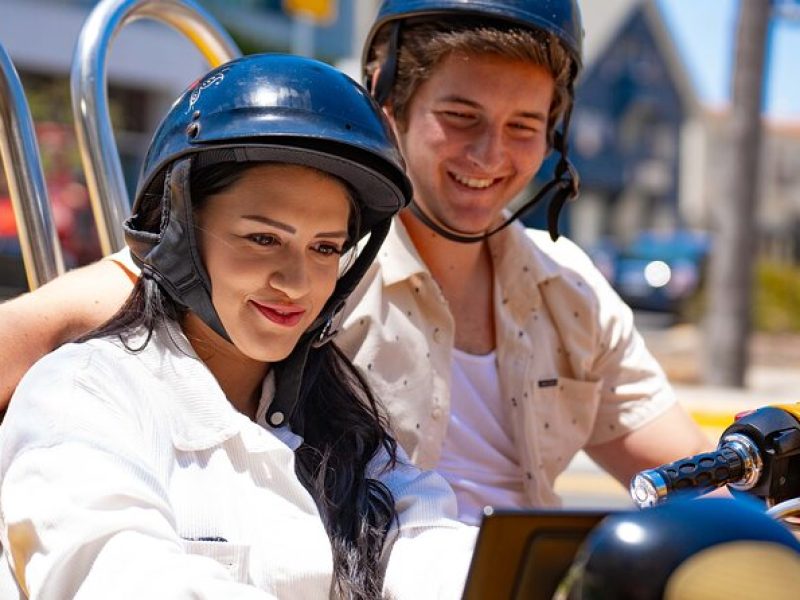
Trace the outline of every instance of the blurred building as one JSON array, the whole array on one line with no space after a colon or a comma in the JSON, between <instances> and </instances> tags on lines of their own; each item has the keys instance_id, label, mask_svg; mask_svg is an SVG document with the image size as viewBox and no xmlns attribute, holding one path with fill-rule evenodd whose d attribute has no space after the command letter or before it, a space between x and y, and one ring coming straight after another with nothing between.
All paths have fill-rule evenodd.
<instances>
[{"instance_id":1,"label":"blurred building","mask_svg":"<svg viewBox=\"0 0 800 600\"><path fill-rule=\"evenodd\" d=\"M647 229L691 228L706 229L709 225L709 207L723 200L727 122L724 107L706 104L693 84L673 32L658 5L672 0L580 0L586 32L584 70L579 84L571 134L571 154L582 175L583 191L580 201L569 204L562 225L577 241L587 246L609 237L623 243L636 232ZM207 68L194 45L162 24L142 20L123 29L114 41L108 67L109 95L123 167L131 188L154 126L173 98ZM358 79L361 47L381 0L197 0L231 32L246 52L261 50L304 52L333 63ZM68 80L75 41L95 0L1 0L0 5L0 41L8 51L28 89L45 91L62 123L71 120L68 94L56 98L51 92L53 82ZM791 257L796 254L800 215L800 123L768 119L759 221L768 251ZM286 5L329 8L329 17L315 26L286 12ZM528 221L539 226L545 221L539 213ZM786 6L799 4L794 0L773 0Z\"/></svg>"},{"instance_id":2,"label":"blurred building","mask_svg":"<svg viewBox=\"0 0 800 600\"><path fill-rule=\"evenodd\" d=\"M674 227L682 225L679 203L680 162L683 126L698 112L696 97L654 3L631 0L615 0L616 12L609 12L607 3L583 2L587 42L584 71L578 86L572 123L571 156L581 175L583 193L579 201L570 206L570 226L572 236L583 245L592 245L605 236L627 243L638 230L656 227Z\"/></svg>"},{"instance_id":3,"label":"blurred building","mask_svg":"<svg viewBox=\"0 0 800 600\"><path fill-rule=\"evenodd\" d=\"M570 206L564 222L571 236L584 246L592 246L607 238L624 245L640 230L709 229L711 206L725 201L730 125L726 103L712 103L701 97L687 69L687 57L656 0L581 1L586 35L584 72L579 83L571 133L571 155L582 176L582 197ZM759 184L758 226L763 253L800 261L800 117L775 116L766 111L761 180ZM795 0L777 3L791 8L775 15L785 18L799 14ZM706 60L711 57L689 56L689 60Z\"/></svg>"}]
</instances>

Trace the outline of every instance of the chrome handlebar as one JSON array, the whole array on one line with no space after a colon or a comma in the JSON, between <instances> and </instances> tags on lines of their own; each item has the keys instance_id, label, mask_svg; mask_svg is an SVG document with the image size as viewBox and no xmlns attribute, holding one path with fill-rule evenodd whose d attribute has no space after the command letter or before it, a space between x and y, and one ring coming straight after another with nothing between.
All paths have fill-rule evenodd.
<instances>
[{"instance_id":1,"label":"chrome handlebar","mask_svg":"<svg viewBox=\"0 0 800 600\"><path fill-rule=\"evenodd\" d=\"M215 66L241 55L235 42L210 14L191 0L102 0L92 11L81 31L73 59L71 74L72 106L81 158L103 255L113 252L125 246L121 223L131 210L117 147L113 135L107 99L106 65L109 48L118 32L126 25L140 19L151 19L167 24L194 42L211 66Z\"/></svg>"},{"instance_id":2,"label":"chrome handlebar","mask_svg":"<svg viewBox=\"0 0 800 600\"><path fill-rule=\"evenodd\" d=\"M31 291L64 272L64 266L61 249L51 211L33 122L18 74L5 49L0 44L0 153L7 180L29 287Z\"/></svg>"}]
</instances>

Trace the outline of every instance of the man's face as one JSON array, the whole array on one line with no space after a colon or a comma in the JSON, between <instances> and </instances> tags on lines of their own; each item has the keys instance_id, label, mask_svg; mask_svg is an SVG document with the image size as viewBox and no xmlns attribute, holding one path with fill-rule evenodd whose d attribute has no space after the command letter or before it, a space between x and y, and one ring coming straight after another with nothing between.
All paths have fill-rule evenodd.
<instances>
[{"instance_id":1,"label":"man's face","mask_svg":"<svg viewBox=\"0 0 800 600\"><path fill-rule=\"evenodd\" d=\"M433 71L431 77L421 84L411 99L405 122L395 124L408 172L414 186L416 202L438 222L459 232L475 234L484 232L497 221L502 210L525 186L540 167L547 149L546 135L548 114L554 90L553 78L545 68L523 61L498 56L455 53L446 57Z\"/></svg>"}]
</instances>

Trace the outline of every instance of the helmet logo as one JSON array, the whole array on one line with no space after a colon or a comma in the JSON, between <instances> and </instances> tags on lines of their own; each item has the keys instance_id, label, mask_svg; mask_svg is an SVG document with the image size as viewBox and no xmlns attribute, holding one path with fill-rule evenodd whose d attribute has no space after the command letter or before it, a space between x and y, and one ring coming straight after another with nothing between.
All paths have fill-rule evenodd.
<instances>
[{"instance_id":1,"label":"helmet logo","mask_svg":"<svg viewBox=\"0 0 800 600\"><path fill-rule=\"evenodd\" d=\"M219 85L224 79L226 70L216 73L200 83L192 92L189 99L189 104L186 112L191 111L196 103L199 99L202 93L202 91L214 85L215 86Z\"/></svg>"}]
</instances>

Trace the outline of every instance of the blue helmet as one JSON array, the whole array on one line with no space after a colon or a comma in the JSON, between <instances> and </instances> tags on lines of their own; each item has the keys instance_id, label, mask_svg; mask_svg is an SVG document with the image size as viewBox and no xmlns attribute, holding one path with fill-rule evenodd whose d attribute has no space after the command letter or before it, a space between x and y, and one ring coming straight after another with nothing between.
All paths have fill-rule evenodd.
<instances>
[{"instance_id":1,"label":"blue helmet","mask_svg":"<svg viewBox=\"0 0 800 600\"><path fill-rule=\"evenodd\" d=\"M607 517L586 539L555 598L567 600L676 600L688 598L795 598L800 584L800 543L789 529L769 516L750 499L709 498L674 502L637 512L623 513Z\"/></svg>"},{"instance_id":2,"label":"blue helmet","mask_svg":"<svg viewBox=\"0 0 800 600\"><path fill-rule=\"evenodd\" d=\"M527 202L499 227L483 235L461 235L440 227L421 210L418 205L412 204L411 209L426 225L448 239L464 243L478 242L504 228L544 198L549 197L548 227L553 240L558 238L558 219L562 206L567 200L577 197L579 190L579 176L569 160L567 139L574 96L573 85L581 69L583 31L581 15L577 0L383 0L374 23L366 39L362 55L362 72L365 84L379 103L383 105L389 100L395 81L399 55L402 44L401 30L405 21L427 19L444 23L448 20L472 19L482 26L500 25L545 32L554 35L572 58L572 75L569 83L567 106L561 120L561 130L554 130L553 148L560 155L552 178L532 199ZM375 41L385 28L389 33L386 59L380 66L377 81L369 81L367 67L375 58Z\"/></svg>"},{"instance_id":3,"label":"blue helmet","mask_svg":"<svg viewBox=\"0 0 800 600\"><path fill-rule=\"evenodd\" d=\"M388 230L393 216L411 200L411 188L396 141L377 104L361 86L333 67L311 59L285 55L261 54L241 57L216 68L192 85L176 101L156 131L144 161L130 218L124 224L125 236L135 261L142 267L143 274L156 280L178 304L191 310L223 338L229 339L211 301L211 283L196 246L189 179L193 169L218 163L280 162L311 167L338 177L351 185L360 219L359 237L371 234L350 268L340 277L331 298L285 362L284 377L278 377L276 397L269 414L278 413L283 417L269 421L276 424L292 414L309 348L327 340L329 322L371 264ZM142 220L152 209L157 202L164 216L155 229Z\"/></svg>"},{"instance_id":4,"label":"blue helmet","mask_svg":"<svg viewBox=\"0 0 800 600\"><path fill-rule=\"evenodd\" d=\"M366 39L363 50L362 67L370 60L376 35L388 23L419 17L441 18L462 16L467 17L476 17L490 21L497 21L530 29L542 30L553 34L569 52L577 69L581 67L583 32L581 16L577 0L383 0L374 23Z\"/></svg>"}]
</instances>

